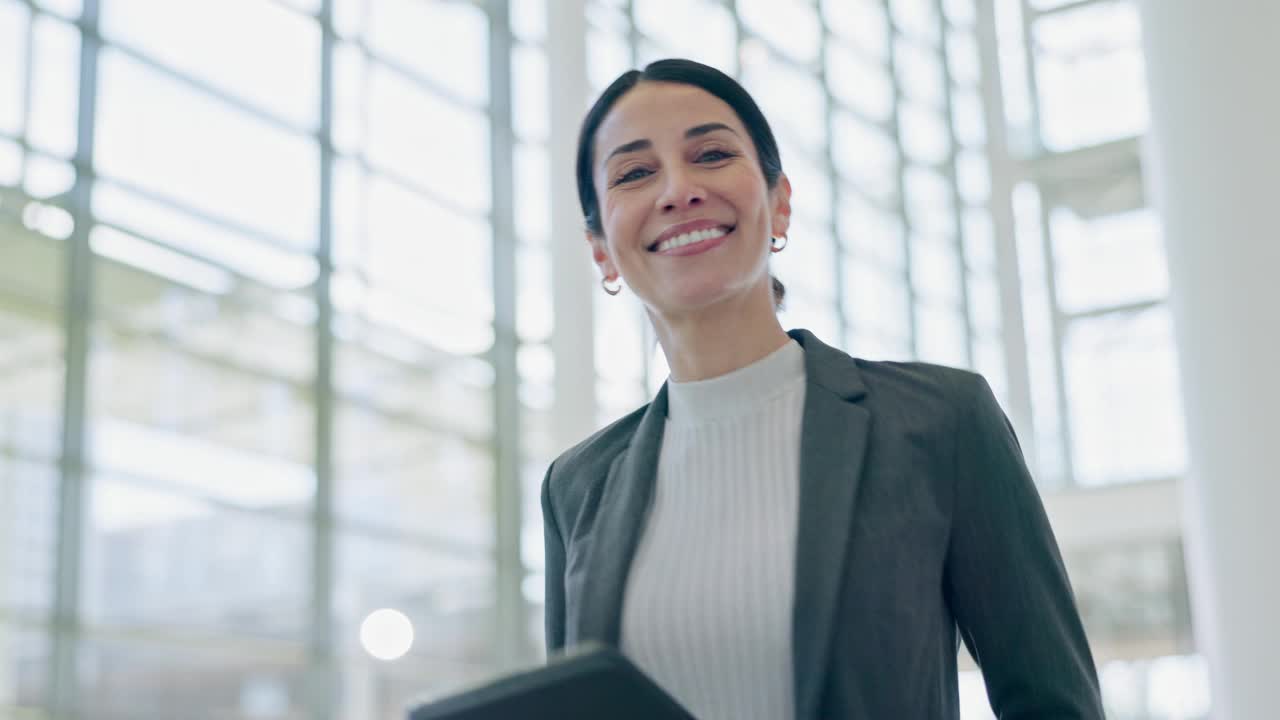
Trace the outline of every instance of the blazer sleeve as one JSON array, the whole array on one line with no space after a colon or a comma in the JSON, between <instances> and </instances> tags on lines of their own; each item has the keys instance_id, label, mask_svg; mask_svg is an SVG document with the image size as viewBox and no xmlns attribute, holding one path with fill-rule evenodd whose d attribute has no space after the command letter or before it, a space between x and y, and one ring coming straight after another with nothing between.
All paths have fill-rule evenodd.
<instances>
[{"instance_id":1,"label":"blazer sleeve","mask_svg":"<svg viewBox=\"0 0 1280 720\"><path fill-rule=\"evenodd\" d=\"M555 514L551 496L551 479L554 463L549 467L543 482L541 492L541 501L544 529L545 567L545 594L544 601L545 643L548 654L563 648L565 641L565 594L564 590L565 548L559 526Z\"/></svg>"},{"instance_id":2,"label":"blazer sleeve","mask_svg":"<svg viewBox=\"0 0 1280 720\"><path fill-rule=\"evenodd\" d=\"M1013 430L983 377L970 375L961 397L956 433L953 525L945 572L945 591L961 636L982 670L991 706L1001 720L1104 718L1096 670L1062 559L1041 501L1025 463Z\"/></svg>"}]
</instances>

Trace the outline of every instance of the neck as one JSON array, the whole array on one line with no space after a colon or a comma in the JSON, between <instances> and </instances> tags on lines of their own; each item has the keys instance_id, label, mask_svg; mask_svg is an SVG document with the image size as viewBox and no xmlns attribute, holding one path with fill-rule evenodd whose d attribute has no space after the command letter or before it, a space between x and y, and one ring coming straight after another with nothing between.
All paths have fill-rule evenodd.
<instances>
[{"instance_id":1,"label":"neck","mask_svg":"<svg viewBox=\"0 0 1280 720\"><path fill-rule=\"evenodd\" d=\"M779 349L790 339L778 321L772 300L771 284L766 283L762 291L757 290L690 312L678 314L659 313L650 308L649 315L669 366L672 380L679 382L697 381L720 376L751 364Z\"/></svg>"}]
</instances>

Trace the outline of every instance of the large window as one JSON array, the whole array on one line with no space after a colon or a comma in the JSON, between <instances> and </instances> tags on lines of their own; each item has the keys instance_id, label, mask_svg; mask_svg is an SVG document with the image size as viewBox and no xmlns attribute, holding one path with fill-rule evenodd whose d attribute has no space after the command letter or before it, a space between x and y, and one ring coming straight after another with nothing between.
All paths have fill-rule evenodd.
<instances>
[{"instance_id":1,"label":"large window","mask_svg":"<svg viewBox=\"0 0 1280 720\"><path fill-rule=\"evenodd\" d=\"M0 715L80 707L85 718L169 717L175 702L209 717L398 717L409 698L455 687L496 668L494 333L489 10L471 2L339 0L325 16L319 4L252 0L192 4L138 0L32 3L0 0L0 553ZM364 620L381 607L407 616L418 639L395 664L372 659L361 641Z\"/></svg>"},{"instance_id":2,"label":"large window","mask_svg":"<svg viewBox=\"0 0 1280 720\"><path fill-rule=\"evenodd\" d=\"M1086 486L1177 477L1185 470L1185 445L1169 314L1165 302L1169 290L1161 230L1143 190L1138 138L1147 128L1147 114L1137 10L1128 0L1063 3L1002 0L996 4L1010 141L1018 162L1018 181L1013 196L1038 467L1041 483L1050 488Z\"/></svg>"},{"instance_id":3,"label":"large window","mask_svg":"<svg viewBox=\"0 0 1280 720\"><path fill-rule=\"evenodd\" d=\"M1187 466L1183 420L1167 297L1169 288L1160 224L1145 195L1139 146L1148 121L1137 8L1131 0L994 0L994 7L1011 169L1013 228L1019 269L1030 406L1032 459L1043 489L1072 496L1093 488L1100 508L1136 483L1174 491ZM1098 662L1109 717L1205 717L1209 708L1207 673L1192 640L1181 542L1177 536L1069 549L1067 561Z\"/></svg>"}]
</instances>

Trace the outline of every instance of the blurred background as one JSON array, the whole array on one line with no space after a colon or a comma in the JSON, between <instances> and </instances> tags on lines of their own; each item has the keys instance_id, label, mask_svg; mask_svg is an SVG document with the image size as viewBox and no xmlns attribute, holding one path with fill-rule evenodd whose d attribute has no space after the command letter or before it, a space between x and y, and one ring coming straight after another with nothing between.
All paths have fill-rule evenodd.
<instances>
[{"instance_id":1,"label":"blurred background","mask_svg":"<svg viewBox=\"0 0 1280 720\"><path fill-rule=\"evenodd\" d=\"M579 120L594 96L622 71L664 56L692 57L732 73L756 96L774 127L794 192L793 241L772 267L789 288L783 327L805 327L860 358L928 360L984 373L1015 426L1059 537L1096 656L1110 718L1165 720L1206 718L1212 705L1207 660L1193 637L1180 499L1188 462L1162 223L1147 194L1142 150L1150 116L1140 13L1125 0L0 0L0 718L398 718L411 699L435 696L542 659L542 537L538 490L548 463L571 443L645 402L668 374L635 296L602 294L582 233L570 164ZM961 684L966 720L991 717L976 666L966 660Z\"/></svg>"}]
</instances>

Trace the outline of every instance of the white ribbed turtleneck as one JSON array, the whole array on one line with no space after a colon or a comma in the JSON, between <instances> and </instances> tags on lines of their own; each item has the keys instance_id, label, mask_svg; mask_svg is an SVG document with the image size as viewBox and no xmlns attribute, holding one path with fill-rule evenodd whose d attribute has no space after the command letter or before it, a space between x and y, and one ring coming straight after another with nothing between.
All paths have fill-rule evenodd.
<instances>
[{"instance_id":1,"label":"white ribbed turtleneck","mask_svg":"<svg viewBox=\"0 0 1280 720\"><path fill-rule=\"evenodd\" d=\"M628 578L623 607L621 650L700 719L793 718L792 616L799 489L799 445L805 386L804 349L793 339L778 350L748 366L709 380L680 383L668 381L668 414L659 461L654 500Z\"/></svg>"}]
</instances>

